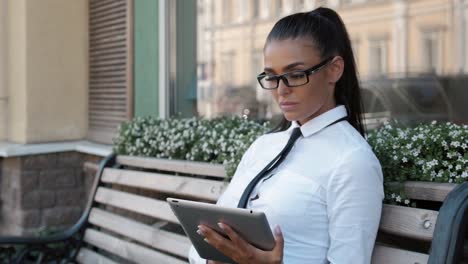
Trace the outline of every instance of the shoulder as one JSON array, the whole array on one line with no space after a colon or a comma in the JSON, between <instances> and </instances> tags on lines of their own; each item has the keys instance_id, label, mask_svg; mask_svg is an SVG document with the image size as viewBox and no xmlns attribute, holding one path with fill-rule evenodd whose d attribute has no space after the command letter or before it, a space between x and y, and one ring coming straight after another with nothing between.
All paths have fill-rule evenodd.
<instances>
[{"instance_id":1,"label":"shoulder","mask_svg":"<svg viewBox=\"0 0 468 264\"><path fill-rule=\"evenodd\" d=\"M375 184L382 185L383 179L381 165L367 141L348 123L344 123L336 128L334 131L330 131L331 135L329 136L335 139L333 146L340 154L336 159L334 169L330 178L329 184L345 183L350 185L357 183Z\"/></svg>"},{"instance_id":2,"label":"shoulder","mask_svg":"<svg viewBox=\"0 0 468 264\"><path fill-rule=\"evenodd\" d=\"M328 190L340 191L344 189L380 189L383 187L383 175L380 163L370 148L362 147L358 147L346 151L337 161L336 165L328 181Z\"/></svg>"}]
</instances>

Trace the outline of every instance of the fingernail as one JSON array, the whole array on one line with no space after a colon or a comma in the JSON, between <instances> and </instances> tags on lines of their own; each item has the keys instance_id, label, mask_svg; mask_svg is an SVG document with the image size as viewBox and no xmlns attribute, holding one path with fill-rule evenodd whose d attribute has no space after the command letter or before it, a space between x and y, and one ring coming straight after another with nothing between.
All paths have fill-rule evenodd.
<instances>
[{"instance_id":1,"label":"fingernail","mask_svg":"<svg viewBox=\"0 0 468 264\"><path fill-rule=\"evenodd\" d=\"M282 232L279 225L276 225L274 229L275 236L276 235L281 235L282 233Z\"/></svg>"},{"instance_id":2,"label":"fingernail","mask_svg":"<svg viewBox=\"0 0 468 264\"><path fill-rule=\"evenodd\" d=\"M199 228L196 232L200 235L202 236L203 234L201 230Z\"/></svg>"},{"instance_id":3,"label":"fingernail","mask_svg":"<svg viewBox=\"0 0 468 264\"><path fill-rule=\"evenodd\" d=\"M218 225L220 228L224 230L224 225L222 223L218 223Z\"/></svg>"},{"instance_id":4,"label":"fingernail","mask_svg":"<svg viewBox=\"0 0 468 264\"><path fill-rule=\"evenodd\" d=\"M206 238L203 240L207 243L209 243L209 240Z\"/></svg>"}]
</instances>

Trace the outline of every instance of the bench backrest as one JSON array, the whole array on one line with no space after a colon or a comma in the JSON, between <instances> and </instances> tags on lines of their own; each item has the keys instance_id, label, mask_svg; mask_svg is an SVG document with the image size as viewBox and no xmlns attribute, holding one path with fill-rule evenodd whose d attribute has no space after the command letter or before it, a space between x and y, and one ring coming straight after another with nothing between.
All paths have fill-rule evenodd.
<instances>
[{"instance_id":1,"label":"bench backrest","mask_svg":"<svg viewBox=\"0 0 468 264\"><path fill-rule=\"evenodd\" d=\"M97 188L89 218L90 227L86 229L84 239L87 245L81 249L77 258L80 263L121 263L126 259L138 263L187 263L188 251L191 244L183 232L165 199L170 196L214 203L227 185L223 166L196 162L164 160L159 159L123 156L117 156L116 161L117 166L103 169L101 178L96 181ZM390 205L384 205L378 238L373 255L373 263L428 263L428 254L402 248L402 240L410 239L410 246L417 244L430 244L438 215L438 211ZM453 188L454 184L441 184L435 190L433 185L417 182L405 183L405 189L410 198L435 201L442 201Z\"/></svg>"}]
</instances>

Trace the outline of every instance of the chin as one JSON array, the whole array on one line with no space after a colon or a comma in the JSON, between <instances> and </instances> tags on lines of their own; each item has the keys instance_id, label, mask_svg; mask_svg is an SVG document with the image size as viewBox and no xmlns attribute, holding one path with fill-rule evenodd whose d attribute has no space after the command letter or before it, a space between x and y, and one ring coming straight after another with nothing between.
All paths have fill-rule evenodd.
<instances>
[{"instance_id":1,"label":"chin","mask_svg":"<svg viewBox=\"0 0 468 264\"><path fill-rule=\"evenodd\" d=\"M300 119L297 115L285 114L284 113L284 118L288 121L296 121Z\"/></svg>"}]
</instances>

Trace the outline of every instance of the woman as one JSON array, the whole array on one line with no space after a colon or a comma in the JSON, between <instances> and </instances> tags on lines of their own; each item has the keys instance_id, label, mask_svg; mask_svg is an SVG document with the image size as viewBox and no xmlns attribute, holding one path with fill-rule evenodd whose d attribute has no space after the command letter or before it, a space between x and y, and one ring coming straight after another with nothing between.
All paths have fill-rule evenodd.
<instances>
[{"instance_id":1,"label":"woman","mask_svg":"<svg viewBox=\"0 0 468 264\"><path fill-rule=\"evenodd\" d=\"M259 172L283 149L296 127L301 133L291 151L277 167L260 180L248 197L247 208L264 211L274 232L276 244L272 251L262 251L247 243L225 224L220 224L231 239L224 238L206 226L199 226L199 234L205 237L205 241L239 263L370 263L373 248L380 219L383 195L383 182L380 164L365 139L361 116L362 112L359 85L349 37L342 21L337 13L327 8L319 8L307 13L298 13L283 18L276 23L268 36L264 49L264 72L257 77L264 90L268 88L283 112L284 119L274 131L257 139L245 153L230 184L218 201L219 206L236 207L246 187ZM201 259L192 247L190 254L190 263L216 263Z\"/></svg>"}]
</instances>

